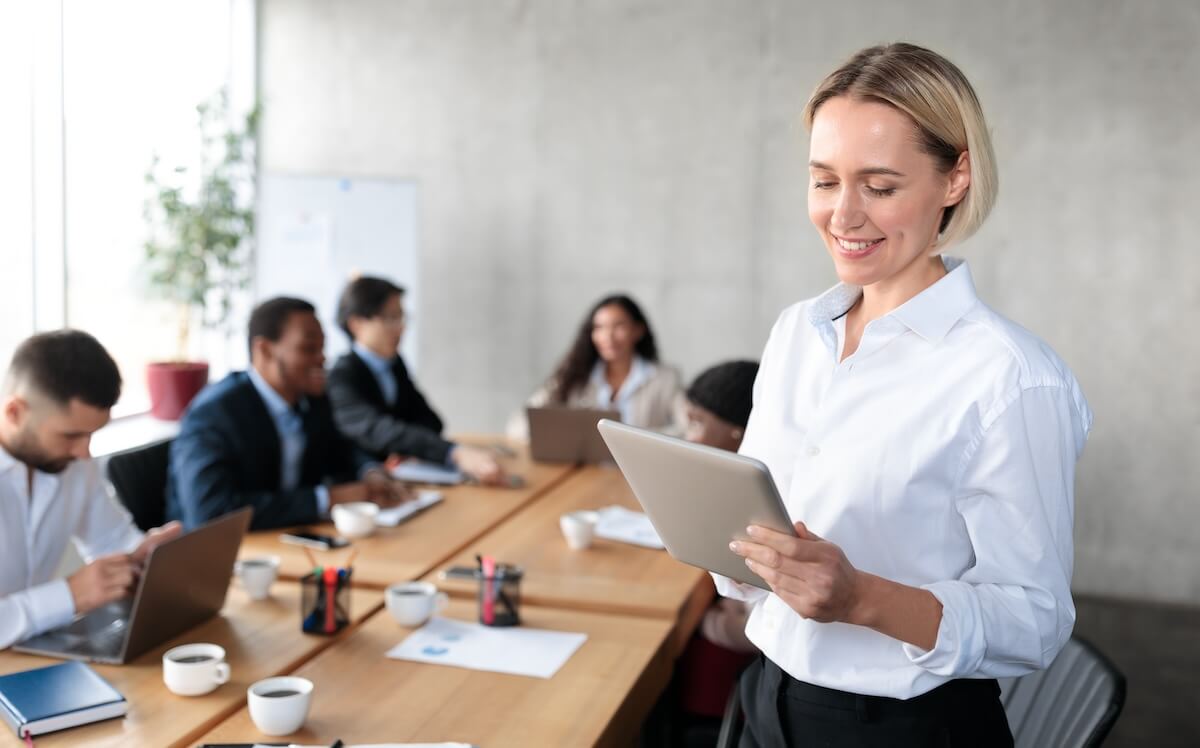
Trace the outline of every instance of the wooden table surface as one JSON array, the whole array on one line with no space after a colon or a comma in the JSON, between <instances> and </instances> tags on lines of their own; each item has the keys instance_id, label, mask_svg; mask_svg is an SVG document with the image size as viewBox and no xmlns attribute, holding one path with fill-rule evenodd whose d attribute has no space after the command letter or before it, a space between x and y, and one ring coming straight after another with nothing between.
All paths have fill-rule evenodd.
<instances>
[{"instance_id":1,"label":"wooden table surface","mask_svg":"<svg viewBox=\"0 0 1200 748\"><path fill-rule=\"evenodd\" d=\"M617 505L642 511L620 471L611 466L590 466L579 469L541 498L469 544L458 554L424 577L456 596L476 596L477 584L472 580L440 580L439 571L450 565L475 566L475 553L493 555L497 560L521 566L524 570L520 593L523 604L663 618L680 622L673 653L678 653L699 622L716 591L707 572L672 559L665 550L650 549L620 542L597 539L589 549L570 550L559 528L559 517L566 512Z\"/></svg>"},{"instance_id":2,"label":"wooden table surface","mask_svg":"<svg viewBox=\"0 0 1200 748\"><path fill-rule=\"evenodd\" d=\"M393 583L417 579L476 538L558 484L573 470L573 466L535 463L528 458L526 449L517 449L515 457L500 459L509 473L522 476L526 482L523 488L495 488L467 485L435 488L444 492L443 501L393 528L379 528L369 537L353 541L350 547L327 551L311 551L319 564L343 564L353 549L359 550L355 562L355 582L361 585L381 589ZM242 542L240 558L272 554L280 558L282 578L297 579L308 573L311 566L302 548L279 541L281 530L250 532ZM334 535L336 530L331 522L311 526L317 532Z\"/></svg>"},{"instance_id":3,"label":"wooden table surface","mask_svg":"<svg viewBox=\"0 0 1200 748\"><path fill-rule=\"evenodd\" d=\"M527 627L588 634L587 641L550 680L388 659L384 655L412 630L400 627L385 611L373 617L348 638L307 663L294 674L313 680L315 687L312 708L304 728L294 734L270 741L328 745L338 738L350 743L462 741L486 748L545 746L633 745L641 723L669 678L672 662L665 649L671 622L663 619L629 617L524 606L521 613ZM203 737L200 742L222 743L268 741L252 723L244 707ZM453 600L443 614L453 619L476 620L476 604L466 600Z\"/></svg>"},{"instance_id":4,"label":"wooden table surface","mask_svg":"<svg viewBox=\"0 0 1200 748\"><path fill-rule=\"evenodd\" d=\"M125 665L92 665L95 670L127 698L130 712L122 719L115 719L36 737L37 748L60 746L184 746L246 704L246 690L256 680L292 671L321 651L339 642L354 631L353 626L332 637L306 635L300 632L299 585L293 582L277 582L268 601L251 601L235 583L232 587L221 614ZM185 697L170 693L162 682L162 653L175 646L198 642L214 643L224 647L231 670L231 680L205 696ZM57 664L58 660L0 650L0 674ZM356 624L382 608L382 596L379 592L353 589L350 613ZM5 725L0 724L0 745L24 746Z\"/></svg>"}]
</instances>

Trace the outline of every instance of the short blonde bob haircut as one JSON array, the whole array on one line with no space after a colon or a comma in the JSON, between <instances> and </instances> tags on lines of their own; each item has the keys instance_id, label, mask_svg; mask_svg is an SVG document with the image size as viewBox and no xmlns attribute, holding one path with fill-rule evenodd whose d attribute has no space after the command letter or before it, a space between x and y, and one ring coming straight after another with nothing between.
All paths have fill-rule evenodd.
<instances>
[{"instance_id":1,"label":"short blonde bob haircut","mask_svg":"<svg viewBox=\"0 0 1200 748\"><path fill-rule=\"evenodd\" d=\"M803 122L810 131L817 111L826 101L839 96L884 103L906 114L914 123L919 145L923 151L931 155L942 173L950 173L963 152L967 152L970 165L970 185L961 202L945 209L936 246L937 252L972 235L983 223L994 204L998 190L998 176L992 144L980 103L969 81L953 63L933 51L906 42L864 48L823 80L811 96L803 112Z\"/></svg>"}]
</instances>

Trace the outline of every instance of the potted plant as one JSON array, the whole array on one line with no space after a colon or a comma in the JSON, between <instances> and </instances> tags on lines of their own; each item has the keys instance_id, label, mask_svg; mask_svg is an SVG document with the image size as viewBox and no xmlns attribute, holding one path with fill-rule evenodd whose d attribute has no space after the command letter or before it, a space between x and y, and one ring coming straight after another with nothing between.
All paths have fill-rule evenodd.
<instances>
[{"instance_id":1,"label":"potted plant","mask_svg":"<svg viewBox=\"0 0 1200 748\"><path fill-rule=\"evenodd\" d=\"M201 148L198 168L193 173L179 165L162 176L157 154L144 178L150 191L143 210L149 233L144 245L148 284L151 294L174 304L177 315L177 347L175 360L148 364L147 376L153 416L171 421L179 418L193 397L208 383L208 362L188 360L189 343L194 323L228 332L228 323L235 296L249 284L254 235L254 194L256 167L257 106L235 127L229 124L228 92L224 90L197 106Z\"/></svg>"}]
</instances>

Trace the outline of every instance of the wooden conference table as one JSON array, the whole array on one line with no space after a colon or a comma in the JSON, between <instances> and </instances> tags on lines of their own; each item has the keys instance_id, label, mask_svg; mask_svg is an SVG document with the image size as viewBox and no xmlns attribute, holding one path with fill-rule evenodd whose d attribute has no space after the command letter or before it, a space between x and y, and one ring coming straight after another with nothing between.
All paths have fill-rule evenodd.
<instances>
[{"instance_id":1,"label":"wooden conference table","mask_svg":"<svg viewBox=\"0 0 1200 748\"><path fill-rule=\"evenodd\" d=\"M488 554L501 561L518 565L524 570L520 591L523 604L669 619L678 623L669 651L677 657L714 597L715 590L707 572L675 561L664 551L599 538L585 550L569 549L559 528L559 517L566 512L617 505L641 512L641 508L620 471L614 466L589 466L580 468L540 498L472 542L457 555L424 578L456 596L474 596L478 590L474 580L440 579L440 571L447 566L475 566L475 554Z\"/></svg>"},{"instance_id":2,"label":"wooden conference table","mask_svg":"<svg viewBox=\"0 0 1200 748\"><path fill-rule=\"evenodd\" d=\"M439 487L445 497L441 502L393 528L380 528L369 537L356 540L347 548L328 551L312 551L316 562L342 565L352 551L357 550L354 579L358 585L381 589L393 583L418 579L443 560L559 483L573 470L573 466L532 462L523 448L513 457L500 459L509 474L522 476L526 484L520 488L490 488L473 485ZM240 558L273 554L281 559L280 573L283 578L297 579L308 573L311 565L302 548L281 542L279 530L249 532L241 545ZM317 533L337 535L332 522L311 526Z\"/></svg>"},{"instance_id":3,"label":"wooden conference table","mask_svg":"<svg viewBox=\"0 0 1200 748\"><path fill-rule=\"evenodd\" d=\"M349 638L305 664L294 674L312 680L315 686L311 710L304 728L284 740L299 744L330 745L337 739L352 743L460 741L487 748L545 746L633 745L640 725L669 678L673 662L665 648L672 622L665 620L523 606L523 626L587 634L587 640L551 679L543 679L389 659L384 654L412 631L399 626L385 611L374 616ZM204 743L271 742L258 731L244 707L201 739ZM476 606L473 601L454 600L442 614L452 619L475 620Z\"/></svg>"},{"instance_id":4,"label":"wooden conference table","mask_svg":"<svg viewBox=\"0 0 1200 748\"><path fill-rule=\"evenodd\" d=\"M268 600L252 602L236 583L232 584L222 614L144 654L127 665L93 665L94 669L126 697L130 708L124 719L110 720L36 737L37 748L60 746L163 746L186 745L245 704L247 688L256 680L293 671L321 651L336 644L355 630L353 626L332 637L303 634L300 629L299 584L277 581ZM200 697L177 696L167 690L162 678L162 654L169 649L184 643L207 642L223 646L231 671L231 680L211 693ZM350 604L352 620L357 624L382 609L382 594L376 591L354 589ZM58 660L0 650L0 674L57 664ZM0 722L0 745L24 746L4 724Z\"/></svg>"},{"instance_id":5,"label":"wooden conference table","mask_svg":"<svg viewBox=\"0 0 1200 748\"><path fill-rule=\"evenodd\" d=\"M290 581L277 581L271 601L250 602L235 581L222 615L124 666L95 666L131 703L128 717L37 738L37 745L194 745L200 742L268 741L250 722L245 706L246 687L260 678L293 673L312 679L317 687L306 728L283 741L305 743L459 740L486 746L527 745L629 745L667 682L675 660L710 602L713 588L706 573L672 560L664 551L600 540L584 551L568 550L557 524L562 512L616 505L639 508L616 468L536 464L520 454L505 461L507 469L527 480L521 490L462 486L446 488L444 501L396 527L358 541L352 611L357 625L330 639L300 633L298 586ZM476 618L475 583L437 579L437 571L451 564L472 565L477 551L523 567L521 615L527 627L586 633L589 639L555 676L547 680L385 659L384 653L408 634L382 608L380 589L393 582L425 577L454 596L444 615L466 621ZM233 675L231 682L204 697L177 697L166 690L161 678L161 654L170 646L202 640L225 646ZM284 577L298 578L310 570L303 550L280 543L277 530L250 534L243 543L242 556L280 555ZM51 660L0 651L0 674L50 664ZM318 554L317 563L344 563L349 549ZM0 745L20 745L12 733L0 734Z\"/></svg>"}]
</instances>

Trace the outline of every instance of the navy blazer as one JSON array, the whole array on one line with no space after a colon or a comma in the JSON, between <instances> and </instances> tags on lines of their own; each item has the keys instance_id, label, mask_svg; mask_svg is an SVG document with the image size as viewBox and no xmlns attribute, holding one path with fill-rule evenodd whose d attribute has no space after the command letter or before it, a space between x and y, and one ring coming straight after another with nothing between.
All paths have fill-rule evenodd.
<instances>
[{"instance_id":1,"label":"navy blazer","mask_svg":"<svg viewBox=\"0 0 1200 748\"><path fill-rule=\"evenodd\" d=\"M411 456L440 464L445 463L454 444L440 436L444 424L413 382L401 357L397 356L393 361L391 373L397 383L397 396L394 404L388 405L375 375L359 355L351 351L336 361L329 375L328 391L337 427L362 450L373 458L382 461L392 454Z\"/></svg>"},{"instance_id":2,"label":"navy blazer","mask_svg":"<svg viewBox=\"0 0 1200 748\"><path fill-rule=\"evenodd\" d=\"M300 485L291 491L281 490L281 443L273 420L247 373L237 372L204 389L190 405L182 421L180 432L171 444L167 504L167 519L180 519L188 530L246 505L253 508L252 530L296 525L319 521L315 487L324 484L356 481L370 460L337 431L327 397L309 397L304 420L307 442L302 461Z\"/></svg>"}]
</instances>

